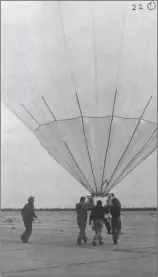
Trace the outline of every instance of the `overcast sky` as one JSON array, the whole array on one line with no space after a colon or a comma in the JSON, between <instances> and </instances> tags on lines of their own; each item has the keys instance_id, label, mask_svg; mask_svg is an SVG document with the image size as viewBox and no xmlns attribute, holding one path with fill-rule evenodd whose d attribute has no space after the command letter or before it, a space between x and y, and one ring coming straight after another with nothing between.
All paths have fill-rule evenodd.
<instances>
[{"instance_id":1,"label":"overcast sky","mask_svg":"<svg viewBox=\"0 0 158 277\"><path fill-rule=\"evenodd\" d=\"M18 119L2 104L1 107L1 137L1 171L2 207L21 207L26 202L29 195L32 195L36 197L36 207L73 207L80 197L82 195L87 195L87 192L61 166L57 164L41 146L37 139L25 125ZM156 198L157 193L156 172L157 168L156 163L156 151L144 162L128 177L118 185L114 191L121 201L123 206L156 206L157 201Z\"/></svg>"},{"instance_id":2,"label":"overcast sky","mask_svg":"<svg viewBox=\"0 0 158 277\"><path fill-rule=\"evenodd\" d=\"M79 112L73 86L71 70L74 74L74 82L79 93L83 114L94 116L107 116L111 115L115 90L118 89L115 111L116 115L122 117L139 117L152 93L153 98L142 118L156 122L156 39L156 11L148 11L146 1L142 2L143 10L132 11L132 2L125 1L118 4L113 1L88 3L87 1L75 4L69 1L61 3L62 10L58 2L40 1L20 1L13 3L7 1L2 4L3 11L2 16L3 29L2 36L2 89L3 99L6 98L11 108L33 129L37 127L35 122L21 105L22 102L39 122L48 124L52 119L52 115L42 101L41 94L48 99L53 111L58 119L77 117ZM36 196L36 207L73 207L82 195L88 195L87 191L67 172L48 155L34 135L15 115L2 104L1 115L2 132L1 153L2 207L21 207L30 195ZM125 207L137 206L156 206L156 191L157 187L156 176L157 171L156 160L156 151L151 156L117 186L114 191ZM123 150L131 136L132 125L123 123L117 126L118 133L113 132L113 143L108 152L109 158L107 162L106 169L109 175L117 163ZM45 144L52 151L66 153L69 162L70 154L56 146L55 142L56 131L53 142L50 135L40 127L39 132L39 139L46 139ZM141 126L136 146L141 147L156 125L144 121ZM89 140L95 153L102 148L99 132L94 128L95 137L91 136ZM64 133L64 141L69 138L69 134L73 134L70 139L76 147L80 144L81 140L77 132L81 133L78 127L77 131L70 133L71 129ZM75 153L87 173L88 169L83 147L77 149ZM99 161L103 164L96 154L94 160L100 171ZM93 147L93 141L99 141L98 146ZM64 25L65 35L61 29ZM120 64L120 74L117 64ZM38 85L40 89L37 94ZM104 136L102 142L106 141ZM63 138L58 141L63 142ZM94 7L94 15L92 11Z\"/></svg>"}]
</instances>

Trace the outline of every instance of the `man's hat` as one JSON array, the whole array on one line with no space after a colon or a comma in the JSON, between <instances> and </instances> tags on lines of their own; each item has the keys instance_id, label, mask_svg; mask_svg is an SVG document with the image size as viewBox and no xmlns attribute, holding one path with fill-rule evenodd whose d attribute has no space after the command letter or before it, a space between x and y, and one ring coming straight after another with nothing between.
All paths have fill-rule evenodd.
<instances>
[{"instance_id":1,"label":"man's hat","mask_svg":"<svg viewBox=\"0 0 158 277\"><path fill-rule=\"evenodd\" d=\"M32 199L33 201L35 197L31 196L28 198L29 203Z\"/></svg>"},{"instance_id":2,"label":"man's hat","mask_svg":"<svg viewBox=\"0 0 158 277\"><path fill-rule=\"evenodd\" d=\"M97 205L102 205L102 201L100 200L98 200L97 203Z\"/></svg>"}]
</instances>

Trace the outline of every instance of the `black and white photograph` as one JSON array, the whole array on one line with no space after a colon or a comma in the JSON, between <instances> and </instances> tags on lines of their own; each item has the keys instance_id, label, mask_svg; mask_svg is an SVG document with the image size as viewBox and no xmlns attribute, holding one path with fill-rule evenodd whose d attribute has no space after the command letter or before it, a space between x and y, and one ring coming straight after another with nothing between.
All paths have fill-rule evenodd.
<instances>
[{"instance_id":1,"label":"black and white photograph","mask_svg":"<svg viewBox=\"0 0 158 277\"><path fill-rule=\"evenodd\" d=\"M157 109L157 1L8 1L1 0L1 230L0 234L1 246L1 277L158 277L157 256Z\"/></svg>"}]
</instances>

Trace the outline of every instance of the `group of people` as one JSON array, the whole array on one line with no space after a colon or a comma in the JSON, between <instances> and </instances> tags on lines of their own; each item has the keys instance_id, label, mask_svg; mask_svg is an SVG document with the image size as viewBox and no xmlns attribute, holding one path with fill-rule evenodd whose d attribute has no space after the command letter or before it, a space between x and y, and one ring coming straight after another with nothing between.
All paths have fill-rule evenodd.
<instances>
[{"instance_id":1,"label":"group of people","mask_svg":"<svg viewBox=\"0 0 158 277\"><path fill-rule=\"evenodd\" d=\"M93 246L97 246L97 241L101 245L103 244L102 233L103 225L105 224L108 234L112 234L113 239L113 243L116 244L118 243L119 237L121 230L121 217L120 219L121 211L121 205L119 200L115 197L114 198L114 194L112 194L108 197L107 204L107 205L103 207L102 202L101 200L98 200L96 205L94 205L90 214L89 219L89 225L92 226L92 230L96 232L92 241ZM77 220L77 221L79 228L79 233L77 242L79 246L80 245L82 244L82 240L85 244L87 242L86 229L87 221L88 217L87 208L87 204L85 201L85 197L81 197L80 202L76 204Z\"/></svg>"},{"instance_id":2,"label":"group of people","mask_svg":"<svg viewBox=\"0 0 158 277\"><path fill-rule=\"evenodd\" d=\"M97 240L101 246L103 244L102 233L103 223L106 226L108 234L112 234L114 244L117 244L119 237L121 229L121 221L120 217L121 209L121 205L118 199L112 194L108 198L107 205L103 207L101 200L98 200L96 205L93 206L89 217L89 224L95 232L95 234L92 243L95 247L97 243ZM38 218L35 213L34 206L34 197L28 197L28 202L22 209L21 213L25 228L25 230L21 236L21 240L23 243L27 243L31 235L32 231L32 225L34 218ZM77 221L79 228L79 233L77 242L79 246L82 244L82 240L85 244L87 242L86 229L87 222L88 216L88 206L85 201L85 197L81 197L79 202L76 206L77 217Z\"/></svg>"}]
</instances>

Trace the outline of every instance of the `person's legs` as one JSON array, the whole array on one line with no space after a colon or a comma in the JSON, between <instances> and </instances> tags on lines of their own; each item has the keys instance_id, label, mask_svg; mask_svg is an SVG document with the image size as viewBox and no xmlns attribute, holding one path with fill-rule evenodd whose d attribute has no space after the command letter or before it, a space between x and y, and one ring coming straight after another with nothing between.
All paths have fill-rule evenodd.
<instances>
[{"instance_id":1,"label":"person's legs","mask_svg":"<svg viewBox=\"0 0 158 277\"><path fill-rule=\"evenodd\" d=\"M86 231L86 224L87 223L83 222L81 224L81 240L82 238L85 244L87 242Z\"/></svg>"},{"instance_id":2,"label":"person's legs","mask_svg":"<svg viewBox=\"0 0 158 277\"><path fill-rule=\"evenodd\" d=\"M103 240L101 234L103 225L103 221L102 220L98 220L98 229L97 238L100 245L104 244L103 243Z\"/></svg>"},{"instance_id":3,"label":"person's legs","mask_svg":"<svg viewBox=\"0 0 158 277\"><path fill-rule=\"evenodd\" d=\"M27 243L31 235L32 231L32 221L28 222L24 222L24 225L26 229L25 230L21 236L21 240L25 243Z\"/></svg>"},{"instance_id":4,"label":"person's legs","mask_svg":"<svg viewBox=\"0 0 158 277\"><path fill-rule=\"evenodd\" d=\"M104 223L108 233L109 235L111 233L110 222L106 219L105 218Z\"/></svg>"},{"instance_id":5,"label":"person's legs","mask_svg":"<svg viewBox=\"0 0 158 277\"><path fill-rule=\"evenodd\" d=\"M97 224L95 220L93 221L93 225L95 233L95 234L92 241L92 244L95 246L97 242Z\"/></svg>"},{"instance_id":6,"label":"person's legs","mask_svg":"<svg viewBox=\"0 0 158 277\"><path fill-rule=\"evenodd\" d=\"M82 239L85 243L87 242L86 231L86 223L84 222L78 222L79 229L79 233L77 241L77 242L80 246L81 244Z\"/></svg>"},{"instance_id":7,"label":"person's legs","mask_svg":"<svg viewBox=\"0 0 158 277\"><path fill-rule=\"evenodd\" d=\"M87 243L88 239L86 235L86 223L85 226L83 228L83 239L84 243Z\"/></svg>"},{"instance_id":8,"label":"person's legs","mask_svg":"<svg viewBox=\"0 0 158 277\"><path fill-rule=\"evenodd\" d=\"M103 244L101 234L103 222L102 220L96 220L94 224L95 234L94 238L93 239L93 243L92 241L93 245L97 245L96 244L98 240L99 244Z\"/></svg>"},{"instance_id":9,"label":"person's legs","mask_svg":"<svg viewBox=\"0 0 158 277\"><path fill-rule=\"evenodd\" d=\"M82 234L81 225L79 221L78 223L79 231L78 240L77 238L77 242L80 246L82 238Z\"/></svg>"},{"instance_id":10,"label":"person's legs","mask_svg":"<svg viewBox=\"0 0 158 277\"><path fill-rule=\"evenodd\" d=\"M22 233L21 238L22 242L26 242L25 238L27 230L27 228L25 224L24 223L25 229L26 230Z\"/></svg>"},{"instance_id":11,"label":"person's legs","mask_svg":"<svg viewBox=\"0 0 158 277\"><path fill-rule=\"evenodd\" d=\"M28 241L32 233L32 222L29 222L27 230L26 239Z\"/></svg>"},{"instance_id":12,"label":"person's legs","mask_svg":"<svg viewBox=\"0 0 158 277\"><path fill-rule=\"evenodd\" d=\"M117 220L118 219L112 218L111 222L112 226L112 232L113 240L114 244L117 244Z\"/></svg>"},{"instance_id":13,"label":"person's legs","mask_svg":"<svg viewBox=\"0 0 158 277\"><path fill-rule=\"evenodd\" d=\"M121 219L119 217L117 220L117 239L118 241L121 231Z\"/></svg>"}]
</instances>

